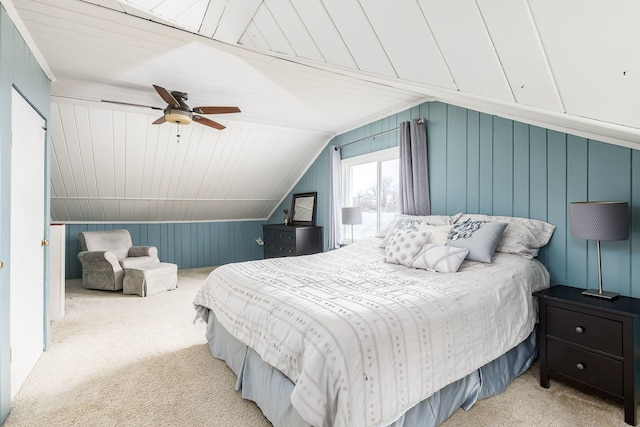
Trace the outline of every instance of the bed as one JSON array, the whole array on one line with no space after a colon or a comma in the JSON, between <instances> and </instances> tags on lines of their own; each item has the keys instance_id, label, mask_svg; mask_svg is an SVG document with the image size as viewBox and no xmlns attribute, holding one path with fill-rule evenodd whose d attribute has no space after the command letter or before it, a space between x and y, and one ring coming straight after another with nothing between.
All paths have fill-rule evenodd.
<instances>
[{"instance_id":1,"label":"bed","mask_svg":"<svg viewBox=\"0 0 640 427\"><path fill-rule=\"evenodd\" d=\"M494 245L490 262L463 260L455 273L444 273L394 262L389 255L389 244L381 236L366 239L333 251L299 257L277 258L224 265L212 271L194 299L197 317L207 323L207 339L213 355L226 361L238 378L237 386L245 397L255 401L269 420L276 426L387 426L438 425L459 407L468 409L477 400L500 392L518 375L527 369L536 355L535 327L538 307L530 294L549 285L549 273L534 256L551 236L554 227L548 226L543 237L537 228L522 236L520 224L507 223ZM454 222L467 223L474 217L437 218L445 223L436 225L433 217L418 220L411 218L413 230L403 229L401 222L408 222L407 217L398 220L386 236L410 233L422 224L430 227L421 247L445 228L450 236ZM481 222L498 222L495 217ZM527 253L522 253L523 239L525 243Z\"/></svg>"}]
</instances>

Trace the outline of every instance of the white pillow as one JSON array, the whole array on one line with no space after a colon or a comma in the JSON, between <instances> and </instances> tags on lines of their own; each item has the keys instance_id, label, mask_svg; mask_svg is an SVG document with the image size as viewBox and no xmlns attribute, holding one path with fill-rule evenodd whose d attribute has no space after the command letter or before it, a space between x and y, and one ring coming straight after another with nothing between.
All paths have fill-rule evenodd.
<instances>
[{"instance_id":1,"label":"white pillow","mask_svg":"<svg viewBox=\"0 0 640 427\"><path fill-rule=\"evenodd\" d=\"M452 225L464 214L458 213L454 215L428 215L424 216L414 215L400 214L396 214L390 222L384 227L378 232L377 237L386 237L389 232L392 228L399 220L404 219L415 219L420 220L428 224L433 225Z\"/></svg>"},{"instance_id":2,"label":"white pillow","mask_svg":"<svg viewBox=\"0 0 640 427\"><path fill-rule=\"evenodd\" d=\"M411 264L412 267L433 271L447 273L457 272L460 266L465 259L470 250L467 249L448 246L430 244L426 244L414 259Z\"/></svg>"},{"instance_id":3,"label":"white pillow","mask_svg":"<svg viewBox=\"0 0 640 427\"><path fill-rule=\"evenodd\" d=\"M429 244L444 245L448 242L449 238L449 234L453 226L451 225L431 225L424 223L418 227L418 231L427 231L430 233Z\"/></svg>"},{"instance_id":4,"label":"white pillow","mask_svg":"<svg viewBox=\"0 0 640 427\"><path fill-rule=\"evenodd\" d=\"M388 263L399 264L407 266L410 266L412 261L429 239L429 233L425 231L409 230L397 230L385 250L385 256L384 261Z\"/></svg>"},{"instance_id":5,"label":"white pillow","mask_svg":"<svg viewBox=\"0 0 640 427\"><path fill-rule=\"evenodd\" d=\"M555 226L546 222L534 219L526 218L503 216L493 216L478 214L468 214L459 218L458 222L462 222L468 219L475 221L488 221L503 222L508 224L498 245L495 251L506 253L518 254L530 259L537 256L540 249L548 243L555 229Z\"/></svg>"}]
</instances>

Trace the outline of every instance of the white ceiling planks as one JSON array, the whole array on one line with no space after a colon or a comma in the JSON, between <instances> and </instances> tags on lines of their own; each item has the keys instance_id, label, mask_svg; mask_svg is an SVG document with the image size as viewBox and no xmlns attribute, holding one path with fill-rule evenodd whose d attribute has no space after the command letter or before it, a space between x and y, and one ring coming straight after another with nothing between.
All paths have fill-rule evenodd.
<instances>
[{"instance_id":1,"label":"white ceiling planks","mask_svg":"<svg viewBox=\"0 0 640 427\"><path fill-rule=\"evenodd\" d=\"M116 145L124 143L125 148L124 161L124 172L125 198L138 198L143 197L142 190L143 184L144 169L149 167L153 164L151 159L146 158L147 132L151 118L149 116L135 113L127 113L125 120L125 129L126 135L124 140L118 141L109 141L110 145ZM103 142L95 140L96 145ZM95 159L99 161L102 159Z\"/></svg>"},{"instance_id":2,"label":"white ceiling planks","mask_svg":"<svg viewBox=\"0 0 640 427\"><path fill-rule=\"evenodd\" d=\"M127 1L122 1L118 0L118 9L122 9L125 13L145 19L152 20L166 25L177 26L185 26L179 24L174 20L167 19L160 15L152 11L154 7L152 4L157 2L139 2L135 4ZM97 3L92 0L87 0L91 3Z\"/></svg>"},{"instance_id":3,"label":"white ceiling planks","mask_svg":"<svg viewBox=\"0 0 640 427\"><path fill-rule=\"evenodd\" d=\"M238 42L238 44L244 46L260 50L267 51L272 51L271 47L253 21L249 23L249 24L246 30L241 37Z\"/></svg>"},{"instance_id":4,"label":"white ceiling planks","mask_svg":"<svg viewBox=\"0 0 640 427\"><path fill-rule=\"evenodd\" d=\"M640 87L640 55L636 52L640 38L640 3L633 0L623 0L614 3L594 1L576 1L557 2L544 0L531 3L531 9L554 74L567 112L579 116L640 128L640 98L637 94Z\"/></svg>"},{"instance_id":5,"label":"white ceiling planks","mask_svg":"<svg viewBox=\"0 0 640 427\"><path fill-rule=\"evenodd\" d=\"M502 68L477 6L475 0L467 0L452 2L444 2L436 0L419 0L420 5L452 74L457 87L462 92L498 99L504 101L513 101L514 99Z\"/></svg>"},{"instance_id":6,"label":"white ceiling planks","mask_svg":"<svg viewBox=\"0 0 640 427\"><path fill-rule=\"evenodd\" d=\"M289 153L296 158L311 158L326 142L328 137L307 131L287 131L273 127L231 125L223 132L202 126L181 126L179 143L176 124L152 125L154 115L137 112L135 108L127 107L124 111L112 110L104 103L71 104L69 100L55 98L52 110L52 123L62 123L52 129L52 218L59 221L71 221L81 217L88 221L176 221L250 219L262 217L277 205L292 183L290 177L300 176L306 167L305 163L291 161L289 157L274 154Z\"/></svg>"},{"instance_id":7,"label":"white ceiling planks","mask_svg":"<svg viewBox=\"0 0 640 427\"><path fill-rule=\"evenodd\" d=\"M126 149L127 131L126 127L127 117L127 112L119 110L112 110L114 115L112 120L113 132L113 140L109 146L111 146L114 154L113 155L113 179L115 187L115 197L120 198L124 198L126 193L126 186L124 169L126 164ZM100 177L104 180L109 179L107 175ZM117 208L114 204L113 209ZM118 141L119 143L114 143L114 141Z\"/></svg>"},{"instance_id":8,"label":"white ceiling planks","mask_svg":"<svg viewBox=\"0 0 640 427\"><path fill-rule=\"evenodd\" d=\"M180 6L184 9L176 15L175 13L175 2L167 1L161 2L151 10L157 14L178 22L193 31L197 32L203 19L203 16L207 9L209 0L180 0Z\"/></svg>"},{"instance_id":9,"label":"white ceiling planks","mask_svg":"<svg viewBox=\"0 0 640 427\"><path fill-rule=\"evenodd\" d=\"M611 4L595 1L462 0L455 2L432 0L138 0L10 0L57 79L52 85L52 219L75 221L175 221L266 218L298 180L331 136L432 99L577 135L636 148L640 145L640 97L640 56L634 54L640 35L638 2L626 0ZM189 105L238 105L243 113L211 117L228 127L222 132L196 125L182 128L181 142L176 144L176 125L150 125L162 112L142 107L130 107L98 102L108 100L165 108L151 84L189 93Z\"/></svg>"},{"instance_id":10,"label":"white ceiling planks","mask_svg":"<svg viewBox=\"0 0 640 427\"><path fill-rule=\"evenodd\" d=\"M238 41L261 4L263 0L210 0L214 3L226 3L223 12L213 35L214 39L235 45Z\"/></svg>"},{"instance_id":11,"label":"white ceiling planks","mask_svg":"<svg viewBox=\"0 0 640 427\"><path fill-rule=\"evenodd\" d=\"M354 69L358 69L353 57L333 22L321 0L290 0L296 11L319 50L324 60L329 64Z\"/></svg>"},{"instance_id":12,"label":"white ceiling planks","mask_svg":"<svg viewBox=\"0 0 640 427\"><path fill-rule=\"evenodd\" d=\"M361 4L367 17L376 33L399 78L404 80L416 82L424 82L445 88L456 89L453 79L442 56L420 7L415 0L397 0L393 2L374 0L362 0ZM399 27L403 31L398 31Z\"/></svg>"},{"instance_id":13,"label":"white ceiling planks","mask_svg":"<svg viewBox=\"0 0 640 427\"><path fill-rule=\"evenodd\" d=\"M321 71L224 45L176 30L107 10L101 22L95 16L87 28L96 28L96 35L75 34L74 24L81 25L90 5L67 0L69 18L73 24L52 18L48 14L63 14L55 6L37 7L27 0L28 9L20 9L22 14L29 19L48 51L55 50L56 37L64 36L72 58L59 61L54 57L55 68L73 79L71 83L62 79L51 87L54 95L94 100L107 99L151 105L158 105L159 98L151 88L151 82L190 93L190 105L205 103L237 105L241 106L243 120L288 127L292 121L300 122L294 127L320 130L318 123L322 123L322 128L340 128L359 119L363 105L369 104L369 109L388 109L389 101L400 98L416 100L420 97L407 91L400 92L391 88ZM342 90L346 83L352 89L347 97ZM181 86L169 83L176 80L176 73L180 75ZM376 100L363 102L363 92ZM110 28L115 28L118 34L110 34ZM117 55L124 55L125 59L115 60ZM148 76L157 76L152 82ZM343 123L336 126L335 119ZM358 97L350 96L357 91Z\"/></svg>"},{"instance_id":14,"label":"white ceiling planks","mask_svg":"<svg viewBox=\"0 0 640 427\"><path fill-rule=\"evenodd\" d=\"M209 1L207 8L203 16L202 21L199 28L197 32L202 35L206 37L213 37L214 34L222 16L226 6L227 0L218 1Z\"/></svg>"},{"instance_id":15,"label":"white ceiling planks","mask_svg":"<svg viewBox=\"0 0 640 427\"><path fill-rule=\"evenodd\" d=\"M512 1L507 2L500 0L476 0L484 20L514 96L517 103L559 112L564 111L544 50L526 0ZM506 15L510 19L503 19Z\"/></svg>"},{"instance_id":16,"label":"white ceiling planks","mask_svg":"<svg viewBox=\"0 0 640 427\"><path fill-rule=\"evenodd\" d=\"M309 32L300 18L289 0L266 0L258 10L254 19L256 23L261 15L267 15L272 18L274 26L279 27L289 44L293 49L296 56L321 62L325 61Z\"/></svg>"},{"instance_id":17,"label":"white ceiling planks","mask_svg":"<svg viewBox=\"0 0 640 427\"><path fill-rule=\"evenodd\" d=\"M120 164L115 159L114 128L113 123L119 121L113 119L114 112L106 109L94 109L88 110L83 107L83 113L89 112L86 123L90 126L89 134L85 136L87 143L82 144L83 149L86 153L85 162L93 165L94 173L89 176L85 175L87 179L91 179L93 187L87 190L86 194L100 194L107 197L116 197L116 186L115 177L120 174L115 173L114 166ZM106 177L112 177L108 180Z\"/></svg>"},{"instance_id":18,"label":"white ceiling planks","mask_svg":"<svg viewBox=\"0 0 640 427\"><path fill-rule=\"evenodd\" d=\"M252 22L258 29L260 34L268 41L270 50L284 54L305 57L304 53L300 49L297 53L291 44L295 42L296 36L287 38L284 33L279 23L276 22L274 17L267 6L264 3L257 11L253 18Z\"/></svg>"},{"instance_id":19,"label":"white ceiling planks","mask_svg":"<svg viewBox=\"0 0 640 427\"><path fill-rule=\"evenodd\" d=\"M322 0L325 7L356 63L359 70L397 78L397 74L368 19L363 10L358 0Z\"/></svg>"}]
</instances>

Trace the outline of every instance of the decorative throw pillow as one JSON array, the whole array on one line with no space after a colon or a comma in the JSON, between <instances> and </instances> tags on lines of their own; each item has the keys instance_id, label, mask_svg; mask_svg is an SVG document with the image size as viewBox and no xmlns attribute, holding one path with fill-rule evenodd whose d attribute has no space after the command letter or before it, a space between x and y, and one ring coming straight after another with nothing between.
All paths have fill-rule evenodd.
<instances>
[{"instance_id":1,"label":"decorative throw pillow","mask_svg":"<svg viewBox=\"0 0 640 427\"><path fill-rule=\"evenodd\" d=\"M397 230L385 250L385 256L384 261L388 263L400 264L402 265L409 266L415 257L427 242L429 238L429 233L425 231L409 230Z\"/></svg>"},{"instance_id":2,"label":"decorative throw pillow","mask_svg":"<svg viewBox=\"0 0 640 427\"><path fill-rule=\"evenodd\" d=\"M394 225L390 229L380 246L382 248L386 248L395 234L399 230L403 231L412 230L418 230L419 227L423 225L422 220L421 220L414 217L410 218L402 218L398 219Z\"/></svg>"},{"instance_id":3,"label":"decorative throw pillow","mask_svg":"<svg viewBox=\"0 0 640 427\"><path fill-rule=\"evenodd\" d=\"M469 220L453 226L450 235L450 239L447 245L455 247L465 248L470 251L466 258L470 260L488 263L492 261L493 255L507 225L506 223L496 222L473 221Z\"/></svg>"},{"instance_id":4,"label":"decorative throw pillow","mask_svg":"<svg viewBox=\"0 0 640 427\"><path fill-rule=\"evenodd\" d=\"M412 267L433 271L447 273L457 272L460 266L470 251L467 249L442 245L426 244L414 259L411 264Z\"/></svg>"},{"instance_id":5,"label":"decorative throw pillow","mask_svg":"<svg viewBox=\"0 0 640 427\"><path fill-rule=\"evenodd\" d=\"M449 239L449 235L451 231L453 226L449 225L432 225L424 223L418 227L418 231L427 231L431 234L428 242L430 244L442 245L446 245Z\"/></svg>"},{"instance_id":6,"label":"decorative throw pillow","mask_svg":"<svg viewBox=\"0 0 640 427\"><path fill-rule=\"evenodd\" d=\"M508 224L500 241L495 250L499 252L517 254L530 259L537 256L540 248L546 245L550 240L555 229L554 225L541 220L517 217L499 216L493 216L478 214L464 215L460 220L483 221L490 221L503 222Z\"/></svg>"}]
</instances>

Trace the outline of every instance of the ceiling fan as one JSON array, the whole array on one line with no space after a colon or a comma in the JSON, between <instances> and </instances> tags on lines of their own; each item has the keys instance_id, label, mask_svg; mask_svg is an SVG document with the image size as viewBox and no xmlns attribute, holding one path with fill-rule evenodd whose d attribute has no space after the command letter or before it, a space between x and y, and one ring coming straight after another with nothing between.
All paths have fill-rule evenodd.
<instances>
[{"instance_id":1,"label":"ceiling fan","mask_svg":"<svg viewBox=\"0 0 640 427\"><path fill-rule=\"evenodd\" d=\"M155 90L168 105L164 108L116 101L102 100L102 102L107 102L116 104L137 106L150 108L164 111L164 115L157 119L151 124L160 124L168 122L180 125L187 125L195 122L220 130L224 129L226 126L202 116L199 114L214 114L237 113L241 110L237 107L217 106L202 106L191 108L185 103L188 99L187 93L176 91L170 92L164 88L153 84Z\"/></svg>"}]
</instances>

